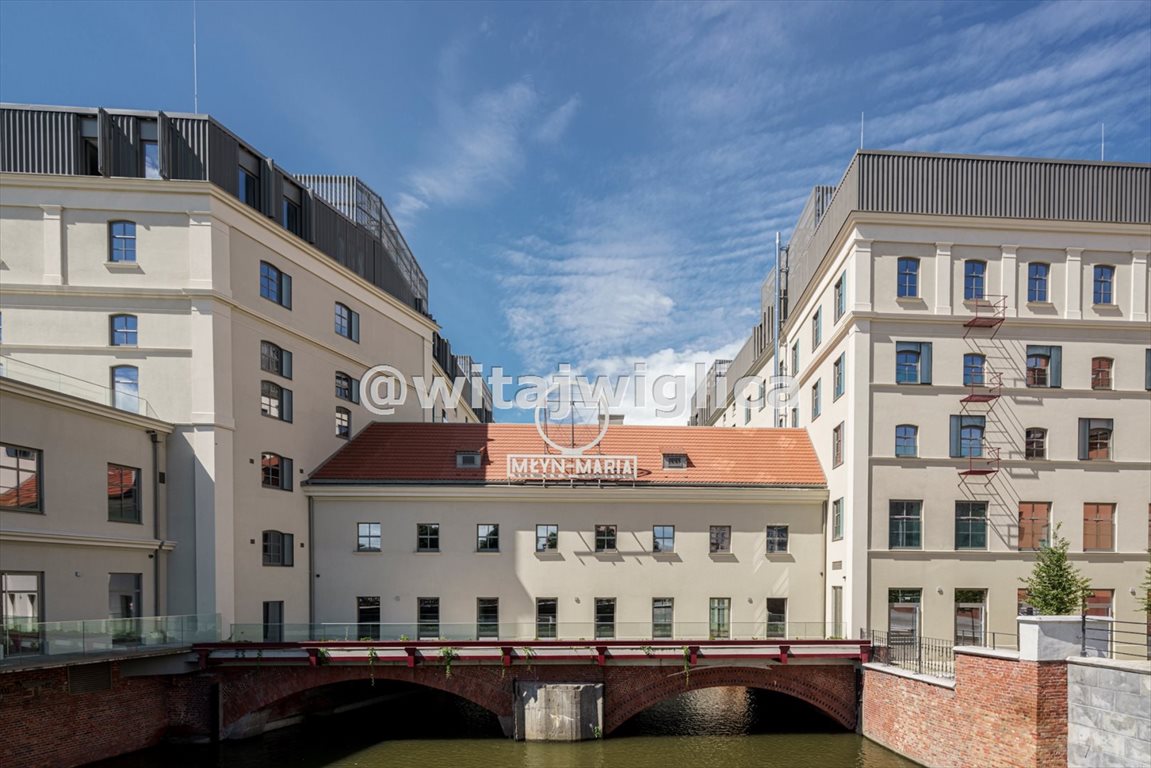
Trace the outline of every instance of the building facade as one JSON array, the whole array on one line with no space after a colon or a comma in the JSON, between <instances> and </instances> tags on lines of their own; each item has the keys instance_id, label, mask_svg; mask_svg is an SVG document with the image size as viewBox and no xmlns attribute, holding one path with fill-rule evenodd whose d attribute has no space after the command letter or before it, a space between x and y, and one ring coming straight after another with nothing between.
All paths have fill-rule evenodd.
<instances>
[{"instance_id":1,"label":"building facade","mask_svg":"<svg viewBox=\"0 0 1151 768\"><path fill-rule=\"evenodd\" d=\"M176 543L169 538L163 468L171 424L67 393L68 387L45 381L52 389L9 378L0 368L0 624L4 629L3 656L39 651L40 632L20 630L38 622L113 618L126 619L162 614L166 609L166 562Z\"/></svg>"},{"instance_id":2,"label":"building facade","mask_svg":"<svg viewBox=\"0 0 1151 768\"><path fill-rule=\"evenodd\" d=\"M307 620L309 582L301 562L307 555L307 502L298 484L375 416L363 407L358 382L367 369L385 362L409 377L441 374L456 358L433 353L442 340L427 307L427 282L380 201L362 182L344 177L313 177L316 192L208 116L6 105L0 111L0 301L3 353L13 371L54 371L108 389L108 404L174 424L166 455L170 537L181 544L170 556L169 613L222 615L223 620ZM413 396L389 418L409 420L490 421L490 408L439 402L425 409ZM359 219L335 189L358 191L374 221ZM282 534L275 542L261 536L270 529Z\"/></svg>"},{"instance_id":3,"label":"building facade","mask_svg":"<svg viewBox=\"0 0 1151 768\"><path fill-rule=\"evenodd\" d=\"M830 506L826 556L829 620L841 618L849 627L922 632L924 636L982 641L992 632L1013 633L1016 613L1028 610L1019 579L1030 573L1038 548L1057 532L1070 542L1071 559L1093 582L1090 611L1139 622L1138 591L1146 567L1151 507L1151 343L1148 254L1151 249L1151 165L947 156L860 151L837 187L816 187L764 292L762 319L735 360L716 362L726 375L722 398L702 387L696 396L692 423L734 427L784 426L808 429L828 479ZM774 375L791 377L780 393L772 393Z\"/></svg>"},{"instance_id":4,"label":"building facade","mask_svg":"<svg viewBox=\"0 0 1151 768\"><path fill-rule=\"evenodd\" d=\"M813 448L802 430L750 430L737 436L727 431L611 425L597 447L582 454L590 461L602 456L634 460L634 478L606 480L588 475L546 480L516 477L508 456L558 456L528 424L474 425L374 423L310 477L305 491L312 500L313 624L334 636L479 638L824 637L843 633L824 624L822 577L826 491ZM279 633L275 626L249 631Z\"/></svg>"}]
</instances>

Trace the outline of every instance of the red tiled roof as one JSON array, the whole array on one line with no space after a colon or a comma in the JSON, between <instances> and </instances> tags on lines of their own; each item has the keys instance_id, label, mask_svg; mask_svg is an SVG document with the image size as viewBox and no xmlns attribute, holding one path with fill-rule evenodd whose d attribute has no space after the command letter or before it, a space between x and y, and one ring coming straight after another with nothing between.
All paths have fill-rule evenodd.
<instances>
[{"instance_id":1,"label":"red tiled roof","mask_svg":"<svg viewBox=\"0 0 1151 768\"><path fill-rule=\"evenodd\" d=\"M600 444L586 454L637 455L640 483L668 485L825 486L825 477L805 429L753 429L611 425ZM533 424L464 424L376 422L366 428L311 475L311 481L319 483L507 483L507 454L555 454L547 448ZM688 456L688 469L663 470L662 453L669 444ZM483 451L480 469L456 468L456 451Z\"/></svg>"}]
</instances>

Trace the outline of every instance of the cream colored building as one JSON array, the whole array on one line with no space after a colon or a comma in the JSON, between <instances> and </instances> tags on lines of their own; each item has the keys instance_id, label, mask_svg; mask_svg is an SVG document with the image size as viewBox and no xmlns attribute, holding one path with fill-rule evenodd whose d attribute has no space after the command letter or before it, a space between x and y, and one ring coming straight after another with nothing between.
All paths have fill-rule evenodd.
<instances>
[{"instance_id":1,"label":"cream colored building","mask_svg":"<svg viewBox=\"0 0 1151 768\"><path fill-rule=\"evenodd\" d=\"M6 105L0 114L0 304L3 353L14 371L48 370L114 390L107 403L175 425L168 441L166 480L171 539L181 542L170 558L169 614L221 614L224 621L305 621L308 613L308 574L302 565L308 554L307 504L299 482L375 417L362 406L357 381L368 368L385 362L409 376L431 377L456 363L427 309L427 283L378 197L351 177L308 177L317 193L208 116ZM413 397L390 418L441 421L490 419L490 410L468 406L423 408ZM27 443L38 448L49 436Z\"/></svg>"},{"instance_id":2,"label":"cream colored building","mask_svg":"<svg viewBox=\"0 0 1151 768\"><path fill-rule=\"evenodd\" d=\"M822 576L826 491L815 454L804 432L796 430L752 430L737 436L724 431L611 425L600 445L584 454L635 457L635 479L524 480L509 474L508 454L553 455L530 424L470 425L376 423L313 474L305 488L312 501L313 632L333 636L567 638L827 637L844 631L824 624ZM288 625L285 634L306 630Z\"/></svg>"},{"instance_id":3,"label":"cream colored building","mask_svg":"<svg viewBox=\"0 0 1151 768\"><path fill-rule=\"evenodd\" d=\"M162 615L166 610L166 562L177 543L169 539L163 474L167 441L173 425L67 393L69 381L43 381L53 388L31 385L7 376L8 371L0 366L0 624L5 628L3 654L40 650L19 640L40 642L39 632L17 633L16 627L42 621L82 620Z\"/></svg>"},{"instance_id":4,"label":"cream colored building","mask_svg":"<svg viewBox=\"0 0 1151 768\"><path fill-rule=\"evenodd\" d=\"M783 256L782 299L777 306L774 272L765 283L762 320L734 361L720 361L697 395L692 423L733 427L786 425L808 429L827 476L831 508L826 550L828 618L858 629L914 629L929 637L990 641L989 632L1014 633L1021 577L1030 573L1037 548L1055 525L1070 543L1071 558L1097 589L1090 610L1140 622L1139 589L1147 562L1151 500L1151 340L1148 254L1151 249L1151 165L949 156L860 151L837 187L817 187ZM794 376L791 399L778 403L770 396L777 314L781 319L778 374ZM714 379L720 371L732 385L725 394Z\"/></svg>"}]
</instances>

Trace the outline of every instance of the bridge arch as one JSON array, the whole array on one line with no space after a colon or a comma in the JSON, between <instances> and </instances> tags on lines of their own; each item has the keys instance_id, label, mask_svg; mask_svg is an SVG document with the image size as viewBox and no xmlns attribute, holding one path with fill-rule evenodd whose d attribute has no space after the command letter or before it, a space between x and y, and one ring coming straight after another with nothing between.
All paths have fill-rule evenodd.
<instances>
[{"instance_id":1,"label":"bridge arch","mask_svg":"<svg viewBox=\"0 0 1151 768\"><path fill-rule=\"evenodd\" d=\"M785 694L808 703L848 730L854 730L857 722L857 676L854 666L779 666L765 667L715 666L693 668L690 673L667 673L667 668L645 668L663 674L623 675L609 679L605 691L604 734L610 734L633 716L654 705L688 691L717 687L741 687L761 689Z\"/></svg>"}]
</instances>

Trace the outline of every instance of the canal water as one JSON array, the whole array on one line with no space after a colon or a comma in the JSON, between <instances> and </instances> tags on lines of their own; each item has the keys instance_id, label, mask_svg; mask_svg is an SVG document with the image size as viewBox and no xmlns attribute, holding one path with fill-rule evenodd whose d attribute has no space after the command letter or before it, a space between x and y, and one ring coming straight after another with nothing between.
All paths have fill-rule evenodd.
<instances>
[{"instance_id":1,"label":"canal water","mask_svg":"<svg viewBox=\"0 0 1151 768\"><path fill-rule=\"evenodd\" d=\"M101 768L407 768L656 768L910 768L916 764L853 733L843 731L817 711L790 697L741 688L715 688L686 693L639 713L608 739L571 744L518 743L503 737L495 717L483 709L450 695L424 690L407 693L392 700L339 715L317 718L249 740L211 745L161 747L98 763Z\"/></svg>"}]
</instances>

